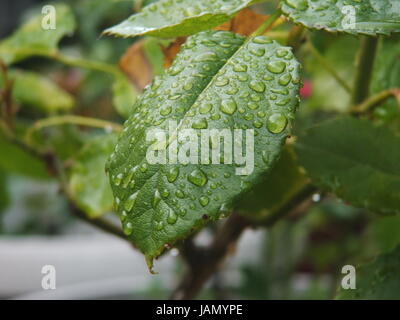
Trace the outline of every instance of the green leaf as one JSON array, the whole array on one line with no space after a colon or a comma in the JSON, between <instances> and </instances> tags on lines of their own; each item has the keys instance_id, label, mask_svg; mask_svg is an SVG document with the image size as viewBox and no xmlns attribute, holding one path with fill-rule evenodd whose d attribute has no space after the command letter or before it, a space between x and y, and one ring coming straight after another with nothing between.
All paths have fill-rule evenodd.
<instances>
[{"instance_id":1,"label":"green leaf","mask_svg":"<svg viewBox=\"0 0 400 320\"><path fill-rule=\"evenodd\" d=\"M339 289L336 299L345 300L355 299L370 300L396 300L400 299L400 294L399 290L400 284L400 246L386 254L378 256L375 260L366 264L356 268L356 289L351 290Z\"/></svg>"},{"instance_id":2,"label":"green leaf","mask_svg":"<svg viewBox=\"0 0 400 320\"><path fill-rule=\"evenodd\" d=\"M113 85L113 102L116 109L119 114L125 118L127 118L132 112L134 104L137 98L137 93L134 87L126 77L121 75L122 76L117 77Z\"/></svg>"},{"instance_id":3,"label":"green leaf","mask_svg":"<svg viewBox=\"0 0 400 320\"><path fill-rule=\"evenodd\" d=\"M145 255L150 268L152 259L160 254L165 246L185 237L208 221L220 219L237 199L267 172L278 158L282 145L290 131L294 113L299 101L300 65L295 59L290 48L284 47L266 37L258 37L247 41L242 37L229 32L203 32L189 38L166 74L156 78L137 103L134 112L129 119L108 164L110 178L119 213L126 233ZM227 129L232 138L233 129L254 129L254 147L247 136L251 131L242 134L240 141L249 149L246 154L251 155L254 148L254 171L241 176L237 170L245 165L225 164L197 164L178 164L171 158L168 164L151 164L146 161L146 154L149 148L159 148L158 144L146 139L150 129L167 130L176 120L179 132L185 129ZM169 137L167 154L173 151L178 139L180 152L185 156L183 140L173 132ZM193 153L194 161L199 159ZM213 134L213 141L217 135Z\"/></svg>"},{"instance_id":4,"label":"green leaf","mask_svg":"<svg viewBox=\"0 0 400 320\"><path fill-rule=\"evenodd\" d=\"M95 218L111 210L113 205L113 198L111 189L104 168L107 159L112 151L116 141L116 137L113 133L108 135L96 137L86 143L77 156L69 173L69 178L68 189L71 197L75 204L91 218Z\"/></svg>"},{"instance_id":5,"label":"green leaf","mask_svg":"<svg viewBox=\"0 0 400 320\"><path fill-rule=\"evenodd\" d=\"M400 88L400 35L396 35L391 37L382 37L379 42L376 58L374 64L373 72L371 80L371 93L376 94L384 90L394 88ZM384 114L388 116L392 115L399 114L398 104L395 98L391 98L381 105L387 110ZM398 128L397 122L396 124Z\"/></svg>"},{"instance_id":6,"label":"green leaf","mask_svg":"<svg viewBox=\"0 0 400 320\"><path fill-rule=\"evenodd\" d=\"M285 147L282 151L280 158L277 163L264 180L239 202L235 209L237 211L254 219L260 220L266 217L272 212L278 209L292 197L303 187L307 180L304 173L298 165L297 160L293 151L290 147Z\"/></svg>"},{"instance_id":7,"label":"green leaf","mask_svg":"<svg viewBox=\"0 0 400 320\"><path fill-rule=\"evenodd\" d=\"M322 188L335 193L339 197L357 207L362 207L377 213L386 214L400 213L400 163L400 138L385 127L377 127L368 121L344 117L322 123L310 129L298 139L296 144L299 160L315 183Z\"/></svg>"},{"instance_id":8,"label":"green leaf","mask_svg":"<svg viewBox=\"0 0 400 320\"><path fill-rule=\"evenodd\" d=\"M368 225L367 230L367 238L369 243L371 243L373 249L381 253L385 253L393 249L400 244L400 215L396 215L394 216L380 217L379 219L375 219Z\"/></svg>"},{"instance_id":9,"label":"green leaf","mask_svg":"<svg viewBox=\"0 0 400 320\"><path fill-rule=\"evenodd\" d=\"M57 52L57 46L61 38L72 33L75 28L75 19L69 7L64 4L54 4L56 12L56 28L47 30L42 28L42 19L46 16L40 13L39 13L23 25L9 37L1 42L0 43L0 58L6 65L14 63L34 55L39 51L45 53L51 54Z\"/></svg>"},{"instance_id":10,"label":"green leaf","mask_svg":"<svg viewBox=\"0 0 400 320\"><path fill-rule=\"evenodd\" d=\"M0 129L0 148L1 152L0 161L0 169L2 169L6 172L11 172L39 179L48 179L49 177L46 169L44 164L39 160L28 152L23 150L17 146L9 142Z\"/></svg>"},{"instance_id":11,"label":"green leaf","mask_svg":"<svg viewBox=\"0 0 400 320\"><path fill-rule=\"evenodd\" d=\"M388 35L395 32L400 32L400 6L397 0L282 0L281 7L283 13L296 23L299 23L308 28L320 30L321 29L331 32L344 32L352 34L359 34L374 35L381 34Z\"/></svg>"},{"instance_id":12,"label":"green leaf","mask_svg":"<svg viewBox=\"0 0 400 320\"><path fill-rule=\"evenodd\" d=\"M107 34L125 37L133 37L141 35L148 35L166 38L172 38L189 35L218 26L233 17L235 13L261 0L206 0L200 1L186 0L161 0L147 6L139 13L133 15L123 22L104 31Z\"/></svg>"},{"instance_id":13,"label":"green leaf","mask_svg":"<svg viewBox=\"0 0 400 320\"><path fill-rule=\"evenodd\" d=\"M33 72L18 70L19 71L14 70L10 73L10 77L14 80L12 93L13 97L17 103L36 108L49 113L59 111L65 111L74 107L75 103L74 98L68 93L57 86L51 81L43 77L39 74ZM0 88L4 81L0 75Z\"/></svg>"},{"instance_id":14,"label":"green leaf","mask_svg":"<svg viewBox=\"0 0 400 320\"><path fill-rule=\"evenodd\" d=\"M304 67L310 75L310 80L312 83L312 94L306 102L311 108L327 110L332 110L340 112L347 112L348 106L350 102L350 95L338 83L333 77L331 73L319 62L310 54L305 55ZM355 37L347 35L332 35L320 32L314 34L317 45L318 41L323 42L324 46L319 50L327 62L334 67L336 71L345 81L349 82L349 80L354 78L355 71L354 60L359 44Z\"/></svg>"},{"instance_id":15,"label":"green leaf","mask_svg":"<svg viewBox=\"0 0 400 320\"><path fill-rule=\"evenodd\" d=\"M1 230L1 212L5 209L6 209L9 204L10 201L9 192L7 185L8 181L7 182L7 177L4 171L2 170L0 170L0 232Z\"/></svg>"}]
</instances>

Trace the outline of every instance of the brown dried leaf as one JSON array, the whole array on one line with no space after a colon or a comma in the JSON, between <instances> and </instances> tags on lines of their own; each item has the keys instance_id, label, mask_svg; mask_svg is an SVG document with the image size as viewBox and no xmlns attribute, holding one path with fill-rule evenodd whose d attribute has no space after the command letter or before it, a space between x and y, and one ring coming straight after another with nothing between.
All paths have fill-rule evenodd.
<instances>
[{"instance_id":1,"label":"brown dried leaf","mask_svg":"<svg viewBox=\"0 0 400 320\"><path fill-rule=\"evenodd\" d=\"M151 66L145 55L143 48L143 39L131 45L125 53L121 58L119 62L119 66L122 71L126 74L133 83L139 90L143 90L151 81L153 77L153 71Z\"/></svg>"},{"instance_id":2,"label":"brown dried leaf","mask_svg":"<svg viewBox=\"0 0 400 320\"><path fill-rule=\"evenodd\" d=\"M187 38L185 37L178 37L175 41L171 42L171 44L170 45L166 47L162 47L162 51L164 54L164 68L168 68L171 66L174 59L180 50L181 45L185 42Z\"/></svg>"},{"instance_id":3,"label":"brown dried leaf","mask_svg":"<svg viewBox=\"0 0 400 320\"><path fill-rule=\"evenodd\" d=\"M215 28L216 30L220 30L231 31L241 35L248 36L252 34L263 22L265 22L268 17L267 15L259 14L251 10L252 9L245 8L238 13L234 18L227 22Z\"/></svg>"}]
</instances>

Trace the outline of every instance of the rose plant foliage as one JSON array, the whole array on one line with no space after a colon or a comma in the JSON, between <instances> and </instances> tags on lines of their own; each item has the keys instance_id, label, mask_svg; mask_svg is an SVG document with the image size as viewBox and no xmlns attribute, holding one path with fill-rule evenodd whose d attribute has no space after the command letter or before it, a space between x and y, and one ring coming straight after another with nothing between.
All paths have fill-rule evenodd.
<instances>
[{"instance_id":1,"label":"rose plant foliage","mask_svg":"<svg viewBox=\"0 0 400 320\"><path fill-rule=\"evenodd\" d=\"M54 31L40 28L40 15L33 17L0 44L0 59L3 69L0 79L0 86L5 92L12 77L11 98L17 105L41 112L44 118L26 127L26 121L15 130L15 112L9 112L6 99L2 99L2 129L0 139L4 152L18 155L22 163L0 159L0 176L3 184L3 172L11 171L30 176L57 175L69 202L90 221L103 218L104 214L114 210L122 224L121 234L143 253L149 269L153 273L153 260L174 246L179 247L209 225L223 223L238 214L255 227L269 227L316 195L328 201L336 199L360 210L373 221L400 214L400 118L398 105L400 101L400 68L399 59L400 5L398 0L251 0L159 0L155 1L135 1L136 11L121 22L106 29L102 36L109 41L128 41L135 46L130 58L121 59L120 69L114 64L69 56L59 48L60 39L73 33L77 24L73 11L65 4L55 4L58 26ZM80 103L75 96L36 72L24 70L19 63L33 56L84 69L108 74L114 107L124 126L108 120L69 115ZM219 149L221 140L213 135L226 128L241 138L234 137L233 149L240 153L251 152L254 156L252 170L244 172L245 163L224 163L225 153L218 165L186 148L187 163L148 163L148 150L173 154L186 145L177 132L169 136L163 148L158 148L155 138L148 140L148 132L153 129L167 131L175 124L174 132L191 129L198 132L215 132L206 138L206 145ZM340 289L337 298L400 298L399 277L399 241L385 252L375 251L377 257L360 268L361 289L351 295ZM252 24L249 20L231 19L249 9L266 15L250 34L236 34L235 24ZM144 89L131 84L141 71L153 79ZM105 128L104 132L78 134L76 125ZM49 170L47 157L50 151L61 165ZM299 93L305 80L312 93L302 101ZM46 128L58 132L58 139L49 139L40 132ZM173 59L171 67L162 69L164 56ZM136 59L133 71L126 72L128 59ZM117 1L104 1L104 11L117 5ZM67 135L64 124L73 125L73 139ZM42 161L24 149L35 149ZM24 168L23 161L32 161L32 168ZM67 150L66 141L75 143ZM349 44L344 54L342 43ZM23 89L30 86L32 93Z\"/></svg>"}]
</instances>

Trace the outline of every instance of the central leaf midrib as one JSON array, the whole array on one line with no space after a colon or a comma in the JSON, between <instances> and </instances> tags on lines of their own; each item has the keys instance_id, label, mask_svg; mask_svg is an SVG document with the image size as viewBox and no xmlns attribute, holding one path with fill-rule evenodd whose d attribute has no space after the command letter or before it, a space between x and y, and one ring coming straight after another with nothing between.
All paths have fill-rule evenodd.
<instances>
[{"instance_id":1,"label":"central leaf midrib","mask_svg":"<svg viewBox=\"0 0 400 320\"><path fill-rule=\"evenodd\" d=\"M198 101L199 97L209 88L214 81L216 76L220 70L227 66L230 62L236 55L252 38L248 37L250 38L245 39L242 45L238 47L238 48L231 56L214 74L207 85L202 89L188 109L183 113L183 115L179 121L179 126L178 124L177 130L182 127L182 123L185 118L187 114ZM138 191L140 193L143 188L147 183L154 175L159 174L163 166L159 165L158 165L156 170L146 181L141 187ZM170 139L169 139L166 145L167 150L171 143ZM140 163L141 164L145 161L145 157ZM156 191L160 191L157 186L156 187Z\"/></svg>"}]
</instances>

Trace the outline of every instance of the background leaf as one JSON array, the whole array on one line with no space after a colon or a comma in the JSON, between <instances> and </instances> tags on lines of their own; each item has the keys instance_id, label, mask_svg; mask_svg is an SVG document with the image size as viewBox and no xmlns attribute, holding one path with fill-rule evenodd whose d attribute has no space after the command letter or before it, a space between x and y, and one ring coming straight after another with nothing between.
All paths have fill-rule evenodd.
<instances>
[{"instance_id":1,"label":"background leaf","mask_svg":"<svg viewBox=\"0 0 400 320\"><path fill-rule=\"evenodd\" d=\"M383 34L387 35L396 32L400 32L400 6L398 0L364 0L360 1L344 0L281 0L281 6L282 10L290 19L307 27L313 29L323 29L330 32L344 32L352 34L365 34L370 35ZM350 17L353 12L355 13L354 25L351 25L352 21Z\"/></svg>"},{"instance_id":2,"label":"background leaf","mask_svg":"<svg viewBox=\"0 0 400 320\"><path fill-rule=\"evenodd\" d=\"M394 88L400 88L400 35L395 35L391 37L382 37L379 42L376 58L374 64L373 72L371 80L371 94L376 94L384 90ZM390 98L379 108L378 108L376 113L381 116L386 120L391 120L397 116L399 118L399 109L398 104L395 98ZM395 128L399 127L397 122Z\"/></svg>"},{"instance_id":3,"label":"background leaf","mask_svg":"<svg viewBox=\"0 0 400 320\"><path fill-rule=\"evenodd\" d=\"M11 172L30 177L41 179L45 178L46 180L49 176L43 163L35 157L29 153L21 149L15 145L9 142L2 132L0 130L0 148L1 152L0 161L0 170L2 169L6 172Z\"/></svg>"},{"instance_id":4,"label":"background leaf","mask_svg":"<svg viewBox=\"0 0 400 320\"><path fill-rule=\"evenodd\" d=\"M357 286L355 290L349 290L339 289L336 299L348 300L351 299L362 299L383 300L400 299L400 294L398 289L400 286L400 275L399 271L400 267L400 245L392 251L386 254L378 256L375 260L360 267L356 268L356 286Z\"/></svg>"},{"instance_id":5,"label":"background leaf","mask_svg":"<svg viewBox=\"0 0 400 320\"><path fill-rule=\"evenodd\" d=\"M40 51L46 53L53 53L57 51L58 42L66 35L71 35L75 28L75 20L70 8L66 5L61 3L59 4L54 4L56 11L56 29L44 30L42 27L42 19L44 16L40 12L23 25L8 38L0 42L0 59L6 64L11 64L17 62L35 54L35 52Z\"/></svg>"},{"instance_id":6,"label":"background leaf","mask_svg":"<svg viewBox=\"0 0 400 320\"><path fill-rule=\"evenodd\" d=\"M12 95L16 102L24 106L28 106L36 108L42 111L50 113L58 111L65 111L74 107L75 103L74 98L68 93L57 86L50 80L36 73L22 70L14 70L10 73L10 77L14 80L13 84ZM0 75L0 89L4 81Z\"/></svg>"},{"instance_id":7,"label":"background leaf","mask_svg":"<svg viewBox=\"0 0 400 320\"><path fill-rule=\"evenodd\" d=\"M104 169L107 158L110 154L116 141L116 135L111 134L96 137L87 142L74 160L74 163L69 172L69 185L68 189L71 197L75 204L81 209L86 212L90 218L94 218L103 214L112 209L113 201L112 192Z\"/></svg>"},{"instance_id":8,"label":"background leaf","mask_svg":"<svg viewBox=\"0 0 400 320\"><path fill-rule=\"evenodd\" d=\"M229 1L219 0L205 0L201 1L183 0L161 0L147 6L139 13L133 15L121 23L104 31L107 34L125 37L133 37L141 35L148 35L166 38L172 38L189 35L218 26L231 18L235 13L252 4L261 0L233 0Z\"/></svg>"},{"instance_id":9,"label":"background leaf","mask_svg":"<svg viewBox=\"0 0 400 320\"><path fill-rule=\"evenodd\" d=\"M305 174L298 165L296 157L293 150L290 147L286 146L283 150L277 163L270 172L269 172L264 181L257 186L245 197L240 201L235 209L241 213L250 217L250 218L259 220L265 218L270 213L276 210L300 190L307 180Z\"/></svg>"},{"instance_id":10,"label":"background leaf","mask_svg":"<svg viewBox=\"0 0 400 320\"><path fill-rule=\"evenodd\" d=\"M324 122L308 130L299 137L296 147L300 162L304 167L314 182L322 188L335 193L339 197L355 206L366 208L376 213L393 214L400 212L400 162L400 138L384 127L377 127L368 121L346 117Z\"/></svg>"},{"instance_id":11,"label":"background leaf","mask_svg":"<svg viewBox=\"0 0 400 320\"><path fill-rule=\"evenodd\" d=\"M257 37L248 42L242 37L229 32L215 31L200 33L188 39L166 75L156 78L151 87L145 91L128 121L108 165L111 182L125 232L145 254L149 262L161 253L165 244L172 244L177 240L183 238L208 221L220 218L236 199L245 192L270 169L277 159L290 128L299 99L300 67L289 48L283 47L266 37ZM145 140L147 130L151 128L168 130L169 120L178 120L179 130L187 128L206 129L255 129L254 172L246 176L236 175L237 168L234 164L204 165L187 164L151 165L146 162L146 152L152 144Z\"/></svg>"},{"instance_id":12,"label":"background leaf","mask_svg":"<svg viewBox=\"0 0 400 320\"><path fill-rule=\"evenodd\" d=\"M135 89L128 79L124 76L120 76L116 78L116 79L113 85L113 102L116 109L118 113L122 116L126 118L131 114L132 110L137 98L137 93Z\"/></svg>"}]
</instances>

